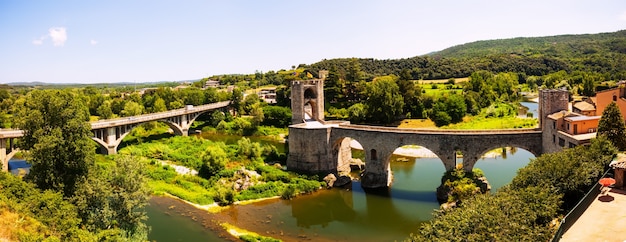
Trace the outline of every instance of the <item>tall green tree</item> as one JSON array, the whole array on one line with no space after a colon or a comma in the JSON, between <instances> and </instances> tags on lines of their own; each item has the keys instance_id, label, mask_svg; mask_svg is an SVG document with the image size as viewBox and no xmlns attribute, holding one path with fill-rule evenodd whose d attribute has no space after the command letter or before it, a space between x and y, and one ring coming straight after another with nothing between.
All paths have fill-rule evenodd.
<instances>
[{"instance_id":1,"label":"tall green tree","mask_svg":"<svg viewBox=\"0 0 626 242\"><path fill-rule=\"evenodd\" d=\"M29 150L29 157L32 167L27 178L35 183L39 188L60 191L67 197L73 196L78 183L87 176L90 166L94 163L95 145L90 137L92 136L88 109L76 95L64 90L36 90L27 94L24 99L20 101L16 118L16 126L24 131L24 136L20 145L22 149Z\"/></svg>"},{"instance_id":2,"label":"tall green tree","mask_svg":"<svg viewBox=\"0 0 626 242\"><path fill-rule=\"evenodd\" d=\"M82 220L82 224L91 231L98 232L114 227L122 229L127 232L128 237L143 240L147 237L147 226L143 223L147 218L144 208L147 204L149 197L149 190L146 185L146 180L143 174L143 170L142 163L134 160L128 156L120 156L115 159L113 165L106 168L94 166L93 170L85 181L80 184L72 200L78 208L79 216Z\"/></svg>"},{"instance_id":3,"label":"tall green tree","mask_svg":"<svg viewBox=\"0 0 626 242\"><path fill-rule=\"evenodd\" d=\"M124 117L134 116L142 114L143 112L144 107L140 104L136 102L132 101L127 101L124 105L124 107L120 114Z\"/></svg>"},{"instance_id":4,"label":"tall green tree","mask_svg":"<svg viewBox=\"0 0 626 242\"><path fill-rule=\"evenodd\" d=\"M367 83L365 92L366 98L367 112L371 120L381 122L390 123L397 117L402 114L404 104L404 100L401 94L398 86L394 80L395 76L385 76L376 78L371 82Z\"/></svg>"},{"instance_id":5,"label":"tall green tree","mask_svg":"<svg viewBox=\"0 0 626 242\"><path fill-rule=\"evenodd\" d=\"M338 102L342 100L343 96L342 92L343 88L342 82L338 74L337 70L335 66L331 66L330 71L329 69L328 75L324 82L324 93L326 101L331 102L329 103L334 103Z\"/></svg>"},{"instance_id":6,"label":"tall green tree","mask_svg":"<svg viewBox=\"0 0 626 242\"><path fill-rule=\"evenodd\" d=\"M242 91L238 88L234 88L232 92L231 100L233 108L234 110L235 108L236 115L239 116L243 110L243 91Z\"/></svg>"},{"instance_id":7,"label":"tall green tree","mask_svg":"<svg viewBox=\"0 0 626 242\"><path fill-rule=\"evenodd\" d=\"M614 144L618 149L622 151L626 150L626 128L624 120L619 108L615 102L611 102L604 110L600 119L597 132L598 136L604 136Z\"/></svg>"}]
</instances>

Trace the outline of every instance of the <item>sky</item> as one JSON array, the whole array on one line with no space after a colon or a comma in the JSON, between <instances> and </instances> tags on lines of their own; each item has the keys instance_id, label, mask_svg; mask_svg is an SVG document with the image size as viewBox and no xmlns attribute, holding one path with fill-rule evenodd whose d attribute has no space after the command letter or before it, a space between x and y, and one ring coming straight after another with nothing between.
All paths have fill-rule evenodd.
<instances>
[{"instance_id":1,"label":"sky","mask_svg":"<svg viewBox=\"0 0 626 242\"><path fill-rule=\"evenodd\" d=\"M277 1L241 0L204 1L130 0L90 1L66 0L0 0L0 83L23 82L78 83L148 82L194 80L219 74L248 74L289 69L300 64L313 64L324 59L351 58L397 59L414 57L461 44L482 40L610 32L626 29L626 0L537 0L511 1L469 0L457 1L387 0L383 1L363 0Z\"/></svg>"}]
</instances>

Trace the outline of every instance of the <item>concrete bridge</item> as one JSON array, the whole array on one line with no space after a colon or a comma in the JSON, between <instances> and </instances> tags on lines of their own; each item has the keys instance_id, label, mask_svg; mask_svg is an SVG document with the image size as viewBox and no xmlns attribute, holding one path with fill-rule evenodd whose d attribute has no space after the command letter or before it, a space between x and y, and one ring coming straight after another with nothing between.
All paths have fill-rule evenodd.
<instances>
[{"instance_id":1,"label":"concrete bridge","mask_svg":"<svg viewBox=\"0 0 626 242\"><path fill-rule=\"evenodd\" d=\"M543 125L536 129L480 130L401 129L397 128L353 125L346 121L324 121L324 110L323 80L292 81L291 101L292 113L292 124L289 128L289 152L286 167L291 170L320 174L341 173L350 170L351 151L350 142L355 139L362 145L365 155L365 169L361 179L362 186L368 188L385 187L391 185L392 177L390 166L390 157L397 148L407 145L416 145L424 147L436 154L447 171L455 169L457 153L462 153L463 168L470 172L480 157L488 151L502 147L517 147L525 149L537 156L554 149L552 133L543 132ZM540 91L539 119L543 120L547 115L567 108L567 91Z\"/></svg>"},{"instance_id":2,"label":"concrete bridge","mask_svg":"<svg viewBox=\"0 0 626 242\"><path fill-rule=\"evenodd\" d=\"M177 135L187 136L190 127L197 117L206 112L218 109L224 108L230 105L230 101L224 101L210 104L195 106L187 106L184 108L161 112L128 117L102 120L91 122L91 125L94 136L92 138L99 146L103 154L115 154L119 145L125 136L129 134L132 129L143 123L154 121L165 122L173 131ZM23 136L23 130L0 129L0 159L2 162L2 171L8 171L8 162L18 150L14 146L15 139Z\"/></svg>"}]
</instances>

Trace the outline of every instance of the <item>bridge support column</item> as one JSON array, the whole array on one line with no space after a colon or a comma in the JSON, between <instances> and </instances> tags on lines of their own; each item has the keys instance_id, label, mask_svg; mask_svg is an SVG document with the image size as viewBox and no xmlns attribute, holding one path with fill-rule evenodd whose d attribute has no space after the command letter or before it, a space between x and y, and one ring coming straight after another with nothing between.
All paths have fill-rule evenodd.
<instances>
[{"instance_id":1,"label":"bridge support column","mask_svg":"<svg viewBox=\"0 0 626 242\"><path fill-rule=\"evenodd\" d=\"M365 172L361 178L361 186L365 188L376 188L389 187L391 184L393 175L392 175L390 167L390 160L393 150L387 150L383 149L375 150L368 150L364 145L364 149L366 154L366 166Z\"/></svg>"},{"instance_id":2,"label":"bridge support column","mask_svg":"<svg viewBox=\"0 0 626 242\"><path fill-rule=\"evenodd\" d=\"M18 150L14 147L14 138L3 138L1 139L0 140L0 160L2 163L2 171L8 171L8 163L9 161Z\"/></svg>"},{"instance_id":3,"label":"bridge support column","mask_svg":"<svg viewBox=\"0 0 626 242\"><path fill-rule=\"evenodd\" d=\"M189 128L190 125L192 124L188 122L188 120L187 115L182 115L181 118L181 125L180 123L181 131L181 136L188 136Z\"/></svg>"},{"instance_id":4,"label":"bridge support column","mask_svg":"<svg viewBox=\"0 0 626 242\"><path fill-rule=\"evenodd\" d=\"M476 149L472 151L466 150L462 151L463 153L463 168L466 172L470 172L472 171L474 166L482 154L477 150Z\"/></svg>"},{"instance_id":5,"label":"bridge support column","mask_svg":"<svg viewBox=\"0 0 626 242\"><path fill-rule=\"evenodd\" d=\"M111 128L107 128L107 136L105 140L107 145L105 146L107 147L103 147L102 152L107 155L117 154L117 150L116 150L119 143L117 139L116 127L109 127Z\"/></svg>"},{"instance_id":6,"label":"bridge support column","mask_svg":"<svg viewBox=\"0 0 626 242\"><path fill-rule=\"evenodd\" d=\"M9 143L9 139L3 138L4 139L0 139L0 159L2 162L2 171L7 172L8 170L7 148L7 143Z\"/></svg>"}]
</instances>

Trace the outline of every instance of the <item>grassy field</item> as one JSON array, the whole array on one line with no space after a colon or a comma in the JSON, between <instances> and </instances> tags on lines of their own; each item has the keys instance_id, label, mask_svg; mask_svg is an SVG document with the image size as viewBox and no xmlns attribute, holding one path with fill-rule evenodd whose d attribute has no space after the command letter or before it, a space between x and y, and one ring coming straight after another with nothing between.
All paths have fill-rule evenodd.
<instances>
[{"instance_id":1,"label":"grassy field","mask_svg":"<svg viewBox=\"0 0 626 242\"><path fill-rule=\"evenodd\" d=\"M417 83L422 84L444 84L448 82L450 80L448 79L440 79L436 80L415 80ZM455 83L460 83L469 81L469 78L467 77L465 78L455 78Z\"/></svg>"},{"instance_id":2,"label":"grassy field","mask_svg":"<svg viewBox=\"0 0 626 242\"><path fill-rule=\"evenodd\" d=\"M538 123L537 119L510 117L493 118L477 117L471 117L464 117L463 122L446 126L440 127L440 129L503 129L526 128L536 128ZM405 119L396 127L401 128L412 128L416 129L431 128L437 128L433 122L429 119Z\"/></svg>"}]
</instances>

